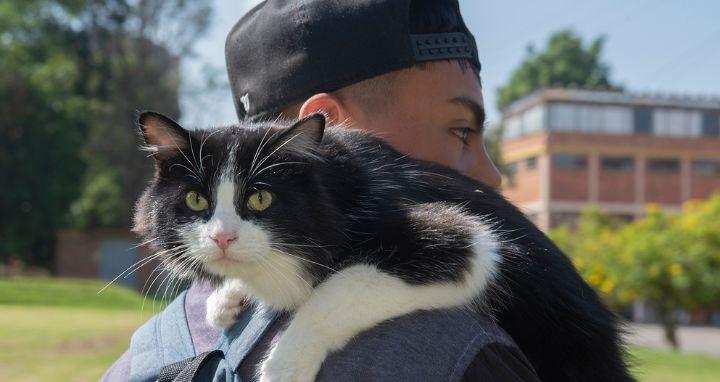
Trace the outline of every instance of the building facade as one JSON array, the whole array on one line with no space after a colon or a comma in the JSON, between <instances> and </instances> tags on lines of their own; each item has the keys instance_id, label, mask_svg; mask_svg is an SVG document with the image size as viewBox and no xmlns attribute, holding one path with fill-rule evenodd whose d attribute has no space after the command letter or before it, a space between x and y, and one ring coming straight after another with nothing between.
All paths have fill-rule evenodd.
<instances>
[{"instance_id":1,"label":"building facade","mask_svg":"<svg viewBox=\"0 0 720 382\"><path fill-rule=\"evenodd\" d=\"M604 211L628 220L642 216L648 203L657 204L670 211L679 210L684 201L704 198L720 190L720 98L702 98L633 94L620 92L565 89L541 89L515 102L504 111L505 137L502 146L502 156L510 174L503 183L503 194L516 204L543 230L563 224L573 224L587 204L592 204Z\"/></svg>"}]
</instances>

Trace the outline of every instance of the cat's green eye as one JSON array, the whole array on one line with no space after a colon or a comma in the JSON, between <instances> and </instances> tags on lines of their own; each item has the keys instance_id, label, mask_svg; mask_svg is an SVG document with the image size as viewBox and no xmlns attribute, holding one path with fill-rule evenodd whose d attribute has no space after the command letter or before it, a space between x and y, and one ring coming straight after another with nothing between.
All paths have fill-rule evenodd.
<instances>
[{"instance_id":1,"label":"cat's green eye","mask_svg":"<svg viewBox=\"0 0 720 382\"><path fill-rule=\"evenodd\" d=\"M203 196L199 193L195 191L191 191L186 194L185 199L186 206L193 211L200 212L208 209L209 205L208 200Z\"/></svg>"},{"instance_id":2,"label":"cat's green eye","mask_svg":"<svg viewBox=\"0 0 720 382\"><path fill-rule=\"evenodd\" d=\"M251 210L256 211L262 211L268 208L272 202L272 195L269 191L265 190L259 190L250 195L247 201L247 205Z\"/></svg>"}]
</instances>

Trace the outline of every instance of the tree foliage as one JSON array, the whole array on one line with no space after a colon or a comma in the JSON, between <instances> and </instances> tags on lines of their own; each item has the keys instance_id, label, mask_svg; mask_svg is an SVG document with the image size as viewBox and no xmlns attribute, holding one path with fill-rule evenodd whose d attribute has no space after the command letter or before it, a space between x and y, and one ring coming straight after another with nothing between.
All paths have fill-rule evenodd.
<instances>
[{"instance_id":1,"label":"tree foliage","mask_svg":"<svg viewBox=\"0 0 720 382\"><path fill-rule=\"evenodd\" d=\"M82 181L80 197L71 205L71 222L78 228L97 228L102 227L127 228L131 221L131 207L146 184L152 170L151 163L136 149L138 141L134 124L137 109L157 110L176 119L180 117L179 94L180 80L179 56L190 54L193 42L208 26L210 8L205 1L161 0L145 0L134 2L132 6L125 0L93 1L85 12L86 34L94 49L87 65L93 68L87 80L90 92L102 101L89 117L90 125L82 154L89 167Z\"/></svg>"},{"instance_id":2,"label":"tree foliage","mask_svg":"<svg viewBox=\"0 0 720 382\"><path fill-rule=\"evenodd\" d=\"M539 88L555 86L568 87L597 88L620 88L616 85L612 84L609 78L609 65L602 61L601 57L604 41L603 37L596 38L589 46L585 47L580 37L568 30L555 33L550 37L545 51L536 52L532 45L528 46L525 59L511 76L508 83L504 86L498 89L498 108L502 110L516 100Z\"/></svg>"},{"instance_id":3,"label":"tree foliage","mask_svg":"<svg viewBox=\"0 0 720 382\"><path fill-rule=\"evenodd\" d=\"M84 165L78 153L88 126L84 113L89 102L82 92L82 72L77 63L85 50L83 39L77 32L63 24L62 17L72 16L77 10L76 2L57 2L53 10L47 9L49 1L15 1L0 3L0 102L0 174L5 192L0 200L0 261L6 261L11 255L35 263L46 263L50 257L54 232L62 223L69 203L77 196L78 180L83 175Z\"/></svg>"},{"instance_id":4,"label":"tree foliage","mask_svg":"<svg viewBox=\"0 0 720 382\"><path fill-rule=\"evenodd\" d=\"M6 192L0 200L0 263L13 256L35 265L50 265L55 231L71 223L76 226L86 228L127 226L131 206L150 171L148 162L136 148L137 138L133 122L136 109L153 108L178 118L179 56L189 53L192 43L207 28L210 9L206 2L195 0L7 0L0 2L0 143L0 172Z\"/></svg>"},{"instance_id":5,"label":"tree foliage","mask_svg":"<svg viewBox=\"0 0 720 382\"><path fill-rule=\"evenodd\" d=\"M592 209L584 212L576 230L571 230L567 227L558 228L550 233L554 241L570 255L575 265L588 282L604 294L610 304L618 307L641 298L656 308L668 341L674 346L678 346L675 334L675 312L679 309L720 309L720 281L717 276L720 272L720 193L706 201L693 201L686 203L681 214L669 214L654 206L648 206L646 217L630 223L620 223L606 214Z\"/></svg>"}]
</instances>

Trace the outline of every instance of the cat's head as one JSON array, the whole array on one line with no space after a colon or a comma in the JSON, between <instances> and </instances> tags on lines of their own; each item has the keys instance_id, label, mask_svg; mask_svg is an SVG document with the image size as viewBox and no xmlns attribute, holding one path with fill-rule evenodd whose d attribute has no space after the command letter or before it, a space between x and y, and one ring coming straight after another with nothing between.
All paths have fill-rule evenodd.
<instances>
[{"instance_id":1,"label":"cat's head","mask_svg":"<svg viewBox=\"0 0 720 382\"><path fill-rule=\"evenodd\" d=\"M156 172L153 180L137 203L134 230L157 249L166 267L178 276L188 278L203 277L218 281L228 277L240 279L250 294L278 308L291 308L306 298L314 284L332 264L331 248L339 244L342 236L342 215L322 175L325 161L319 150L325 127L325 119L320 115L314 115L294 123L279 122L203 130L187 130L168 118L157 113L147 112L140 115L138 123L145 142L144 148L155 160Z\"/></svg>"}]
</instances>

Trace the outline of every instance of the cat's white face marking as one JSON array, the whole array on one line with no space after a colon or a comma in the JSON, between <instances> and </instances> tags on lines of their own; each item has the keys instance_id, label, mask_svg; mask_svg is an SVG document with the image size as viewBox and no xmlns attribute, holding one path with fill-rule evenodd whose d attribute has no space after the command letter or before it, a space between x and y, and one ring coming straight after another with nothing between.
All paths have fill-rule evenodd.
<instances>
[{"instance_id":1,"label":"cat's white face marking","mask_svg":"<svg viewBox=\"0 0 720 382\"><path fill-rule=\"evenodd\" d=\"M251 221L243 220L237 213L236 204L237 188L235 183L228 177L222 176L215 189L215 194L213 198L215 205L210 218L207 222L198 222L185 227L181 231L181 235L191 247L191 252L193 256L202 262L207 270L219 276L226 277L236 276L245 270L256 267L258 262L262 261L272 250L268 233L263 228ZM231 237L224 249L217 240L222 237Z\"/></svg>"},{"instance_id":2,"label":"cat's white face marking","mask_svg":"<svg viewBox=\"0 0 720 382\"><path fill-rule=\"evenodd\" d=\"M202 264L207 271L221 277L240 281L250 296L258 299L278 309L292 309L310 296L311 290L310 278L302 264L296 257L284 253L272 247L272 234L268 229L250 220L243 220L237 213L238 186L235 182L228 166L215 187L213 198L215 206L210 219L206 222L192 224L180 230L180 235L189 246L191 255ZM217 238L222 235L234 237L223 250L218 243Z\"/></svg>"}]
</instances>

